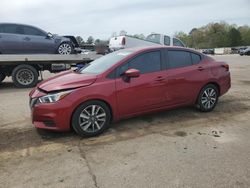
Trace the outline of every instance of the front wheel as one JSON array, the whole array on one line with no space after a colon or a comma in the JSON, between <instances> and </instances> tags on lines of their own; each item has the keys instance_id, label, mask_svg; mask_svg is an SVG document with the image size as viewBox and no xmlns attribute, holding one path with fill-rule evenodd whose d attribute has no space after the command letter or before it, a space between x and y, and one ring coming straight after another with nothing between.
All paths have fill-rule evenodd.
<instances>
[{"instance_id":1,"label":"front wheel","mask_svg":"<svg viewBox=\"0 0 250 188\"><path fill-rule=\"evenodd\" d=\"M203 88L200 93L198 98L197 103L196 105L199 110L203 112L207 112L212 111L215 107L218 101L219 93L218 89L215 85L211 84L209 84L204 87Z\"/></svg>"},{"instance_id":2,"label":"front wheel","mask_svg":"<svg viewBox=\"0 0 250 188\"><path fill-rule=\"evenodd\" d=\"M57 53L62 55L66 55L74 53L73 52L73 48L72 44L68 43L69 42L65 42L61 44L60 44L57 50Z\"/></svg>"},{"instance_id":3,"label":"front wheel","mask_svg":"<svg viewBox=\"0 0 250 188\"><path fill-rule=\"evenodd\" d=\"M84 103L77 108L74 113L72 117L72 121L71 123L74 130L81 136L85 137L89 137L96 136L100 134L106 129L107 129L110 123L111 119L111 113L109 107L103 102L95 100L91 101L89 101Z\"/></svg>"}]
</instances>

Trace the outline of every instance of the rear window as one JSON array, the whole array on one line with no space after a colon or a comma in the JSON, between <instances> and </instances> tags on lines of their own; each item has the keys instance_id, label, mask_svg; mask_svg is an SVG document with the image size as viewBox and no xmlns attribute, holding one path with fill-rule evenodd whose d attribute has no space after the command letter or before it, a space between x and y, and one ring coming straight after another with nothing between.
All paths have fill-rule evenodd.
<instances>
[{"instance_id":1,"label":"rear window","mask_svg":"<svg viewBox=\"0 0 250 188\"><path fill-rule=\"evenodd\" d=\"M184 47L183 43L178 39L174 38L173 39L173 45L176 46Z\"/></svg>"},{"instance_id":2,"label":"rear window","mask_svg":"<svg viewBox=\"0 0 250 188\"><path fill-rule=\"evenodd\" d=\"M149 35L146 39L148 41L160 44L161 35L159 34L153 34Z\"/></svg>"},{"instance_id":3,"label":"rear window","mask_svg":"<svg viewBox=\"0 0 250 188\"><path fill-rule=\"evenodd\" d=\"M167 54L168 54L168 60L167 67L170 68L176 68L190 66L192 65L192 61L190 53L185 51L175 50L169 50Z\"/></svg>"}]
</instances>

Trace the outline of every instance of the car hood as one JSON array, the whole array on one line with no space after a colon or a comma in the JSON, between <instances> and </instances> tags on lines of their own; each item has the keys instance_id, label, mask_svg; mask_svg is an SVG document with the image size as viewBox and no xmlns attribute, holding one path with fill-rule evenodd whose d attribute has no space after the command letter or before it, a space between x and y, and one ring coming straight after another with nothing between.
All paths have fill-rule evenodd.
<instances>
[{"instance_id":1,"label":"car hood","mask_svg":"<svg viewBox=\"0 0 250 188\"><path fill-rule=\"evenodd\" d=\"M59 43L62 42L67 42L71 41L70 38L64 37L65 36L60 36L56 34L53 34L53 39L54 37L55 42Z\"/></svg>"},{"instance_id":2,"label":"car hood","mask_svg":"<svg viewBox=\"0 0 250 188\"><path fill-rule=\"evenodd\" d=\"M57 75L42 82L38 84L38 88L44 91L49 92L61 90L72 89L88 86L92 84L96 81L97 77L97 75L91 74L83 74L77 73L71 70L70 71L66 71Z\"/></svg>"}]
</instances>

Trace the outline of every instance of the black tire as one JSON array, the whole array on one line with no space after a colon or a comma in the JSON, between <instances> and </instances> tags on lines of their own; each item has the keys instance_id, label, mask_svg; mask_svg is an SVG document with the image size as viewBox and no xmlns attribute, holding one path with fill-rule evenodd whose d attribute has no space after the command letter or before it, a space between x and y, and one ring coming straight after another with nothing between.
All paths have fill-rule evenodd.
<instances>
[{"instance_id":1,"label":"black tire","mask_svg":"<svg viewBox=\"0 0 250 188\"><path fill-rule=\"evenodd\" d=\"M66 55L73 54L74 51L73 46L71 42L65 42L61 43L58 47L56 52L57 54Z\"/></svg>"},{"instance_id":2,"label":"black tire","mask_svg":"<svg viewBox=\"0 0 250 188\"><path fill-rule=\"evenodd\" d=\"M28 88L36 86L36 85L38 81L38 71L33 67L29 65L17 65L19 66L15 67L12 73L12 79L15 85L20 88Z\"/></svg>"},{"instance_id":3,"label":"black tire","mask_svg":"<svg viewBox=\"0 0 250 188\"><path fill-rule=\"evenodd\" d=\"M207 84L209 85L204 86L200 92L199 96L198 97L196 105L197 109L201 111L202 112L208 112L212 111L215 107L218 101L219 93L218 87L216 85L212 84Z\"/></svg>"},{"instance_id":4,"label":"black tire","mask_svg":"<svg viewBox=\"0 0 250 188\"><path fill-rule=\"evenodd\" d=\"M0 84L6 77L5 73L0 70Z\"/></svg>"},{"instance_id":5,"label":"black tire","mask_svg":"<svg viewBox=\"0 0 250 188\"><path fill-rule=\"evenodd\" d=\"M96 136L102 133L109 127L111 119L111 112L108 106L103 102L96 100L92 100L94 101L88 101L82 104L78 107L77 108L73 114L71 122L72 127L78 135L82 136L83 137L91 137ZM100 107L99 111L95 113L97 115L94 115L90 112L93 110L93 106L98 109ZM96 120L99 127L99 130L96 124ZM101 115L103 116L97 118L97 116ZM102 117L106 119L103 121ZM85 131L84 128L88 128ZM104 112L105 116L102 115ZM89 118L87 120L86 116L87 117ZM100 120L102 119L102 121L97 121ZM81 124L83 125L81 127L80 123ZM91 111L88 110L90 109ZM101 113L100 115L99 112ZM89 113L90 115L87 114ZM91 123L90 125L88 124Z\"/></svg>"}]
</instances>

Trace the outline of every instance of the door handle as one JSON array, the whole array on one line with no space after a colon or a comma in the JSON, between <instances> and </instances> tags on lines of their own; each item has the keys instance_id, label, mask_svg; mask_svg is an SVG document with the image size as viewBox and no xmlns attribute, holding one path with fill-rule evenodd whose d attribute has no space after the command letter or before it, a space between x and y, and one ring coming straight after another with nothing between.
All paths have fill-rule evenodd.
<instances>
[{"instance_id":1,"label":"door handle","mask_svg":"<svg viewBox=\"0 0 250 188\"><path fill-rule=\"evenodd\" d=\"M204 69L204 67L199 66L198 69L199 71L203 71Z\"/></svg>"},{"instance_id":2,"label":"door handle","mask_svg":"<svg viewBox=\"0 0 250 188\"><path fill-rule=\"evenodd\" d=\"M30 38L28 37L22 38L26 41L30 41Z\"/></svg>"},{"instance_id":3,"label":"door handle","mask_svg":"<svg viewBox=\"0 0 250 188\"><path fill-rule=\"evenodd\" d=\"M165 80L162 76L158 76L155 80L156 81L164 81Z\"/></svg>"}]
</instances>

